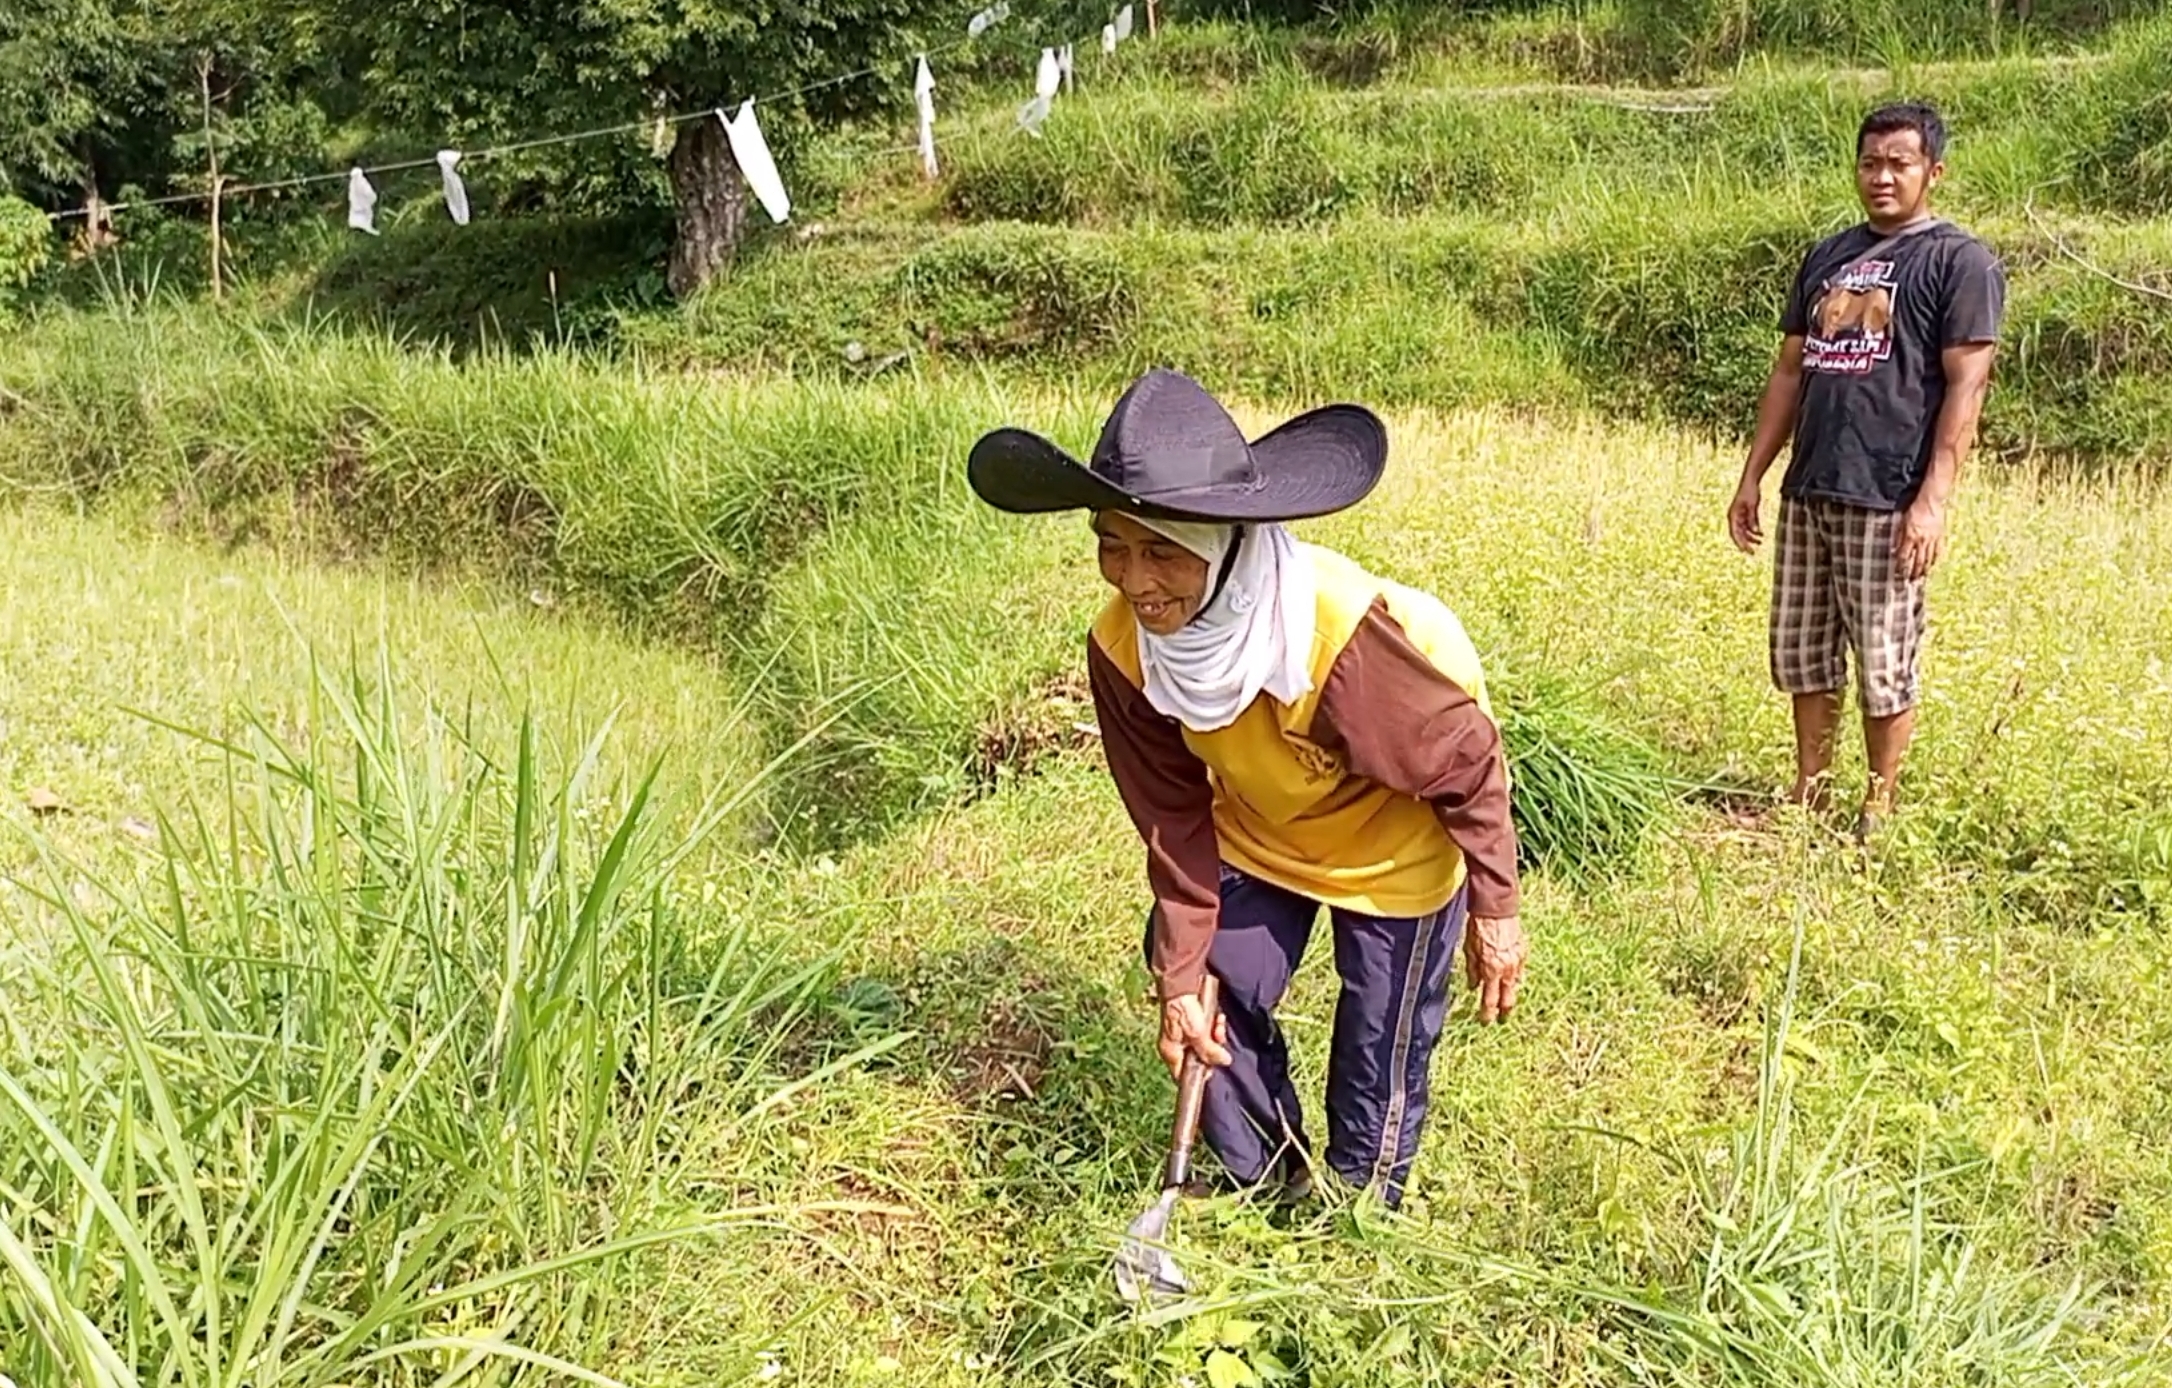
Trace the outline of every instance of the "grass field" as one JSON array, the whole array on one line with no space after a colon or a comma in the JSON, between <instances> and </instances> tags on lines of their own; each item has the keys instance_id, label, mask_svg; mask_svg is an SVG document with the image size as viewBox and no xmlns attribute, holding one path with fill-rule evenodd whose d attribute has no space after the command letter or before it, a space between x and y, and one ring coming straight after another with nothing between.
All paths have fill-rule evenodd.
<instances>
[{"instance_id":1,"label":"grass field","mask_svg":"<svg viewBox=\"0 0 2172 1388\"><path fill-rule=\"evenodd\" d=\"M0 1377L24 1388L445 1388L484 1384L1580 1385L2044 1388L2172 1381L2172 494L2172 281L2172 22L2145 5L1882 0L1361 6L1294 27L1179 6L1162 39L1089 64L1036 141L1012 129L1018 74L997 57L943 68L945 180L924 186L885 128L786 153L799 215L688 304L660 300L661 209L502 216L482 175L473 227L446 225L429 172L386 185L381 239L232 210L234 293L208 304L193 221L134 218L123 250L32 283L0 341ZM1535 963L1514 1024L1481 1030L1461 999L1434 1069L1434 1116L1400 1215L1337 1193L1292 1216L1228 1200L1187 1205L1175 1233L1199 1295L1149 1316L1116 1301L1107 1261L1155 1182L1172 1091L1151 1050L1142 861L1093 739L1079 644L1102 595L1079 518L1000 519L970 498L962 464L979 431L1024 422L1087 449L1116 384L1149 363L1200 374L1257 429L1326 398L1362 398L1392 416L1389 479L1362 508L1299 530L1449 602L1479 644L1515 771ZM2012 327L1936 587L1923 728L1889 839L1865 856L1830 821L1762 812L1792 771L1787 709L1763 676L1768 561L1736 554L1722 527L1786 275L1809 238L1849 218L1845 144L1865 102L1926 92L1956 118L1950 208L1998 246L2013 273ZM1319 1093L1334 981L1314 957L1285 1008L1305 1091Z\"/></svg>"},{"instance_id":2,"label":"grass field","mask_svg":"<svg viewBox=\"0 0 2172 1388\"><path fill-rule=\"evenodd\" d=\"M2163 1376L2172 1189L2164 1170L2172 804L2172 508L2143 488L1974 478L1942 585L1925 739L1891 848L1866 866L1823 824L1746 825L1724 806L1682 802L1655 835L1579 884L1542 872L1530 892L1536 981L1515 1026L1480 1033L1461 1007L1438 1064L1436 1115L1403 1216L1336 1203L1288 1228L1234 1204L1187 1207L1178 1232L1204 1294L1157 1324L1124 1313L1104 1278L1113 1238L1148 1192L1167 1101L1142 1003L1138 858L1090 746L1059 747L983 796L817 859L701 830L699 806L760 777L728 668L617 636L489 574L423 587L367 558L326 569L163 538L117 501L85 520L37 504L5 517L8 851L4 1131L12 1249L3 1368L22 1383L119 1381L59 1307L78 1305L145 1382L338 1383L371 1353L389 1382L438 1382L494 1334L634 1385L734 1382L1294 1382L2147 1383ZM1785 717L1759 675L1763 568L1727 549L1718 524L1732 458L1680 435L1469 413L1398 420L1396 473L1373 503L1310 533L1449 598L1491 652L1507 698L1543 675L1658 747L1678 774L1771 786L1784 771ZM1067 649L1093 599L1082 546L1061 521L996 544L950 480L920 516L852 519L779 574L769 620L827 633L822 674L847 686L895 659L848 600L870 555L915 556L898 610L998 614L1013 639L929 653L993 690L1037 668L1018 648ZM1332 985L1314 960L1288 1007L1309 1091L1316 1085ZM943 717L945 688L913 675L902 714ZM31 784L52 785L75 812L36 820L19 807ZM123 709L226 737L226 754ZM1033 408L1002 397L954 403L966 416ZM573 1268L582 1249L670 1237ZM586 773L585 735L620 715Z\"/></svg>"}]
</instances>

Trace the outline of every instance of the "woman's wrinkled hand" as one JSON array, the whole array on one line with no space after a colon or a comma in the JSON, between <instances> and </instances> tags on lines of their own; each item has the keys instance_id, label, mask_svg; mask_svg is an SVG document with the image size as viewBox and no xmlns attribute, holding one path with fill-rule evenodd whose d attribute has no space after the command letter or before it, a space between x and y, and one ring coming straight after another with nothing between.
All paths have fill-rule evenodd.
<instances>
[{"instance_id":1,"label":"woman's wrinkled hand","mask_svg":"<svg viewBox=\"0 0 2172 1388\"><path fill-rule=\"evenodd\" d=\"M1501 918L1473 918L1464 939L1470 986L1479 996L1478 1020L1487 1024L1507 1020L1517 1004L1517 994L1529 954L1529 943L1517 916Z\"/></svg>"},{"instance_id":2,"label":"woman's wrinkled hand","mask_svg":"<svg viewBox=\"0 0 2172 1388\"><path fill-rule=\"evenodd\" d=\"M1228 1066L1232 1058L1226 1048L1226 1020L1217 1009L1211 1020L1201 997L1197 993L1172 997L1163 1003L1158 1050L1173 1077L1180 1076L1187 1053L1196 1054L1210 1066Z\"/></svg>"}]
</instances>

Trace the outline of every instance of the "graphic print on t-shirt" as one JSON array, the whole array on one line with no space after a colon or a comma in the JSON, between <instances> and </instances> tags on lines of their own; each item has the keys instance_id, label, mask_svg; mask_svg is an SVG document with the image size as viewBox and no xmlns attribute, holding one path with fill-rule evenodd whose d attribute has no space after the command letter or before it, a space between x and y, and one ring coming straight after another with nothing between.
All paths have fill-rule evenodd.
<instances>
[{"instance_id":1,"label":"graphic print on t-shirt","mask_svg":"<svg viewBox=\"0 0 2172 1388\"><path fill-rule=\"evenodd\" d=\"M1896 311L1897 284L1892 260L1873 260L1853 263L1834 276L1812 306L1803 359L1805 369L1827 374L1866 375L1892 355L1893 343L1891 328Z\"/></svg>"}]
</instances>

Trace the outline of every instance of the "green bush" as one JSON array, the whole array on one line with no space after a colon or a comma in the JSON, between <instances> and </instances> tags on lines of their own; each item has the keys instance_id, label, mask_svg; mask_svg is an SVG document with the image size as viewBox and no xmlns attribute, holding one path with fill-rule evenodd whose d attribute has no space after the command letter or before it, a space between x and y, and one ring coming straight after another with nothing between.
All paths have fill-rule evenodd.
<instances>
[{"instance_id":1,"label":"green bush","mask_svg":"<svg viewBox=\"0 0 2172 1388\"><path fill-rule=\"evenodd\" d=\"M14 294L30 284L50 262L54 232L46 217L35 208L15 198L0 195L0 318L10 314Z\"/></svg>"},{"instance_id":2,"label":"green bush","mask_svg":"<svg viewBox=\"0 0 2172 1388\"><path fill-rule=\"evenodd\" d=\"M1121 344L1139 317L1145 297L1140 275L1116 244L1026 226L972 227L916 250L896 272L891 293L910 333L976 359L1028 358L1111 349Z\"/></svg>"}]
</instances>

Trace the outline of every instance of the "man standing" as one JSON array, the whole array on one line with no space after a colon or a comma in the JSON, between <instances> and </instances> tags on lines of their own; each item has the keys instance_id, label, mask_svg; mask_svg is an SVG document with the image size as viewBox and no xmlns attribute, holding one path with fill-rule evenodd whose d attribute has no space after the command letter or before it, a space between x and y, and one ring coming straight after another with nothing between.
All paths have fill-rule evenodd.
<instances>
[{"instance_id":1,"label":"man standing","mask_svg":"<svg viewBox=\"0 0 2172 1388\"><path fill-rule=\"evenodd\" d=\"M1816 244L1803 261L1781 320L1783 336L1727 523L1736 546L1753 554L1762 541L1761 480L1792 433L1791 459L1783 479L1770 624L1770 676L1792 699L1798 766L1792 802L1822 809L1851 651L1856 665L1870 775L1855 834L1867 839L1889 811L1916 717L1927 576L1945 551L1949 509L1961 464L1972 443L2004 307L2005 279L1997 257L1979 239L1931 214L1929 196L1943 175L1944 125L1935 109L1914 104L1883 107L1864 119L1857 138L1856 184L1867 220Z\"/></svg>"}]
</instances>

